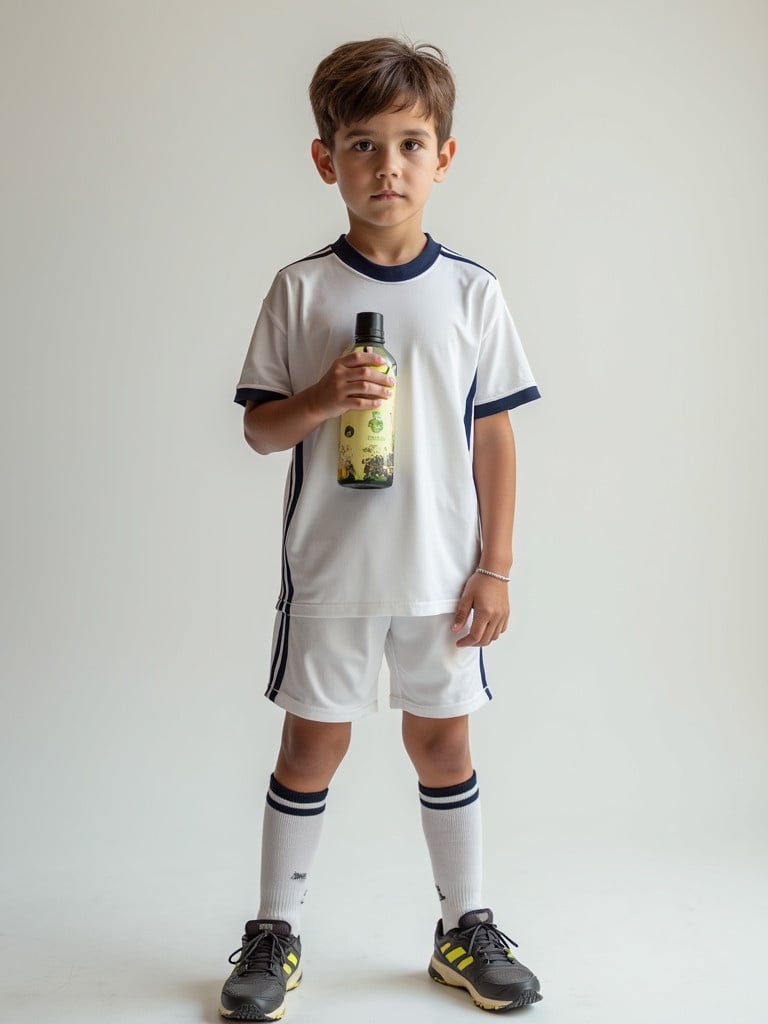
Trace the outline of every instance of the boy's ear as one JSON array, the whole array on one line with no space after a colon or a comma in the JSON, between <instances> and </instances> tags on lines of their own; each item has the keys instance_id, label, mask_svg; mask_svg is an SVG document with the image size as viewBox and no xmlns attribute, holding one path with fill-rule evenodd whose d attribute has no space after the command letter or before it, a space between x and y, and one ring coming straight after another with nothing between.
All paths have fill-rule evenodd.
<instances>
[{"instance_id":1,"label":"boy's ear","mask_svg":"<svg viewBox=\"0 0 768 1024\"><path fill-rule=\"evenodd\" d=\"M453 137L449 137L441 147L438 154L438 162L434 178L435 183L442 181L452 161L456 151L456 141Z\"/></svg>"},{"instance_id":2,"label":"boy's ear","mask_svg":"<svg viewBox=\"0 0 768 1024\"><path fill-rule=\"evenodd\" d=\"M332 154L320 139L316 139L312 141L311 152L313 161L323 181L328 184L335 184L337 179L333 165Z\"/></svg>"}]
</instances>

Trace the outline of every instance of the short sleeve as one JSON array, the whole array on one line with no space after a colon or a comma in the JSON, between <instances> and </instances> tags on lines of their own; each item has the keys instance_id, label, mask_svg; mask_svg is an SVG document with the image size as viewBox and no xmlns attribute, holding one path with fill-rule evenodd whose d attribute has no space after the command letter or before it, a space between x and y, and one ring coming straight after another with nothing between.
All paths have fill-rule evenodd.
<instances>
[{"instance_id":1,"label":"short sleeve","mask_svg":"<svg viewBox=\"0 0 768 1024\"><path fill-rule=\"evenodd\" d=\"M284 284L279 274L263 302L254 330L236 390L235 401L244 407L247 401L261 402L288 397L292 394L288 363Z\"/></svg>"},{"instance_id":2,"label":"short sleeve","mask_svg":"<svg viewBox=\"0 0 768 1024\"><path fill-rule=\"evenodd\" d=\"M483 314L483 329L478 362L476 389L474 399L474 417L478 419L511 409L539 398L540 394L518 334L498 283L495 278L489 282Z\"/></svg>"}]
</instances>

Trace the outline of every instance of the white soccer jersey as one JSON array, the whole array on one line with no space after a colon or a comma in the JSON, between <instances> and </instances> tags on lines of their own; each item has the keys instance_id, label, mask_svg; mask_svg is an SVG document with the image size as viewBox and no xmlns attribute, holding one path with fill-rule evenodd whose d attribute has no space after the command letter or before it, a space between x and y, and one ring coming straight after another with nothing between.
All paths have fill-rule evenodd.
<instances>
[{"instance_id":1,"label":"white soccer jersey","mask_svg":"<svg viewBox=\"0 0 768 1024\"><path fill-rule=\"evenodd\" d=\"M335 617L436 615L454 610L466 580L478 563L480 548L478 508L472 470L473 421L539 398L539 393L496 279L490 272L427 238L426 247L414 261L400 266L379 266L362 257L342 236L335 243L279 271L263 303L236 392L237 403L282 399L313 385L352 344L357 312L376 311L383 313L385 344L397 361L394 482L390 488L370 490L341 487L337 481L339 419L329 419L295 447L285 488L282 579L277 609L295 616Z\"/></svg>"}]
</instances>

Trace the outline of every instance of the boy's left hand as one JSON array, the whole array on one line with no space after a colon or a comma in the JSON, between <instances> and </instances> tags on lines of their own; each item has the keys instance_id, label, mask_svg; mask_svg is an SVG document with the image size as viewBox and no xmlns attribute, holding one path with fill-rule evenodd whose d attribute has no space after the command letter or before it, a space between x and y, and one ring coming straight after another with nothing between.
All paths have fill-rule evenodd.
<instances>
[{"instance_id":1,"label":"boy's left hand","mask_svg":"<svg viewBox=\"0 0 768 1024\"><path fill-rule=\"evenodd\" d=\"M509 601L507 584L492 577L475 573L467 580L458 605L452 628L452 632L460 632L465 628L471 612L473 613L471 626L468 634L457 641L456 647L486 646L493 642L506 630L509 619Z\"/></svg>"}]
</instances>

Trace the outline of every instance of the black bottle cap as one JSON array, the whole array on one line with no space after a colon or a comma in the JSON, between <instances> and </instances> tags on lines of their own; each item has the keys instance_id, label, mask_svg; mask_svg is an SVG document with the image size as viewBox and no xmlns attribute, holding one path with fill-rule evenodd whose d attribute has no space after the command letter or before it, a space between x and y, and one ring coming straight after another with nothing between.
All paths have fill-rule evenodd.
<instances>
[{"instance_id":1,"label":"black bottle cap","mask_svg":"<svg viewBox=\"0 0 768 1024\"><path fill-rule=\"evenodd\" d=\"M368 339L375 343L379 342L383 344L384 339L383 324L383 315L378 312L358 312L356 318L355 335L356 339Z\"/></svg>"}]
</instances>

